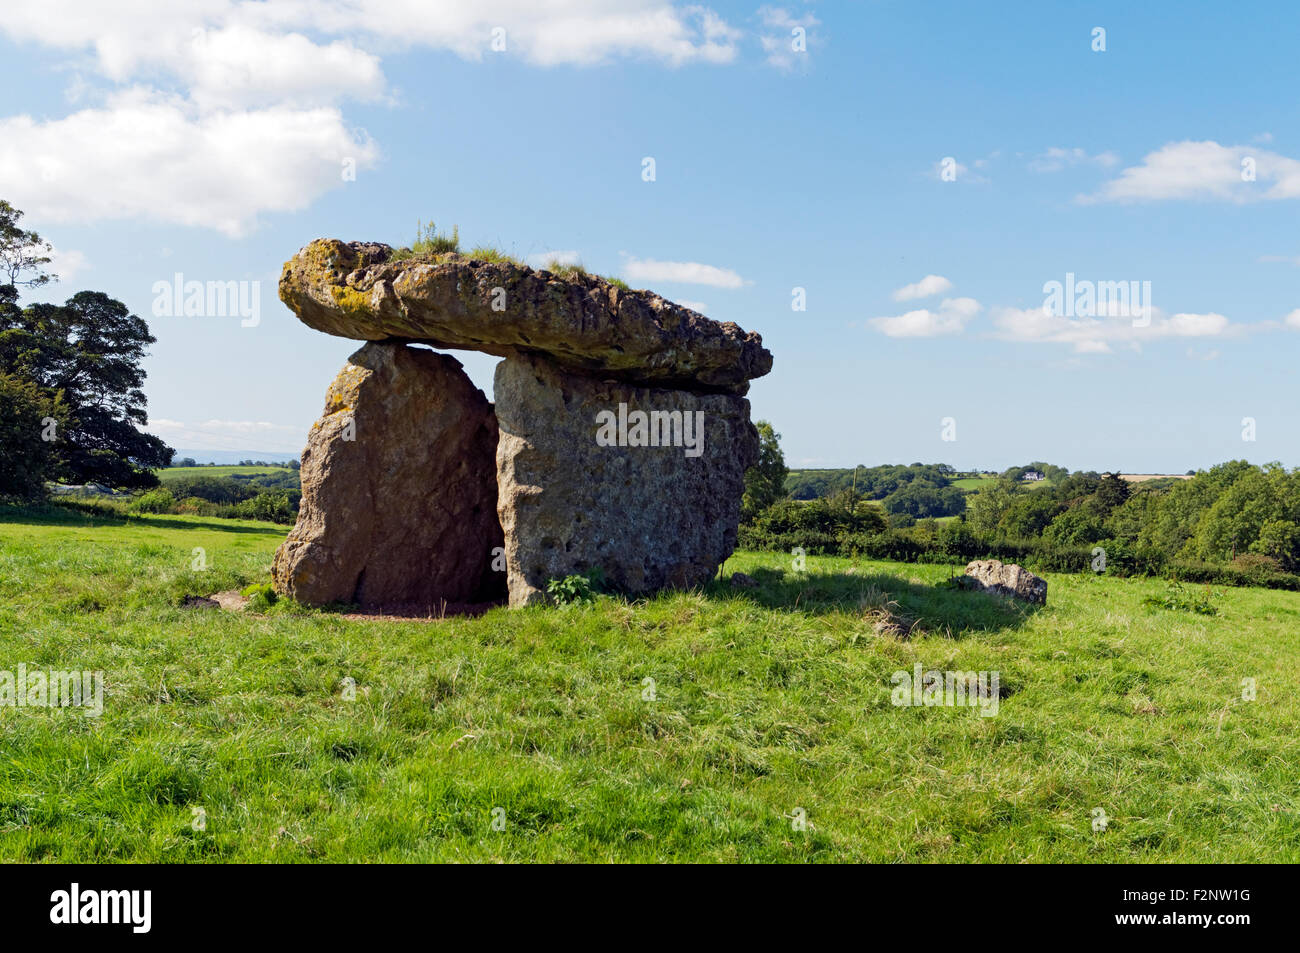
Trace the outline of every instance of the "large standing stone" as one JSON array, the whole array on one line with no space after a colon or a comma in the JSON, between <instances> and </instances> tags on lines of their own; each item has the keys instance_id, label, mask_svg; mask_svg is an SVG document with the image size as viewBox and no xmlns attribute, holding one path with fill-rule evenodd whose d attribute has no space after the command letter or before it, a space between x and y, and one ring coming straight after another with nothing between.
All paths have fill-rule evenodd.
<instances>
[{"instance_id":1,"label":"large standing stone","mask_svg":"<svg viewBox=\"0 0 1300 953\"><path fill-rule=\"evenodd\" d=\"M758 436L750 421L748 400L738 396L641 387L569 373L539 356L507 358L496 369L494 397L500 433L497 451L498 508L505 537L510 606L523 606L542 600L547 580L598 567L611 585L630 593L704 584L735 547L745 470L758 460ZM681 424L674 432L672 416L654 418L653 438L661 445L677 437L678 446L642 445L634 413L676 414ZM620 412L627 421L625 446L601 446L597 435L616 433ZM696 414L702 414L704 443L697 450L680 445L695 434ZM666 441L659 426L667 420Z\"/></svg>"},{"instance_id":2,"label":"large standing stone","mask_svg":"<svg viewBox=\"0 0 1300 953\"><path fill-rule=\"evenodd\" d=\"M503 544L496 512L495 452L497 435L492 406L452 357L399 344L369 343L353 354L328 391L324 413L312 428L300 465L303 495L297 523L274 557L273 577L276 590L306 604L356 603L366 608L439 608L442 603L468 603L500 596L502 574L491 572L492 549Z\"/></svg>"},{"instance_id":3,"label":"large standing stone","mask_svg":"<svg viewBox=\"0 0 1300 953\"><path fill-rule=\"evenodd\" d=\"M423 342L438 347L473 349L501 356L542 354L568 370L645 385L745 393L750 379L769 373L773 360L757 333L747 333L733 323L718 323L649 291L632 291L585 272L562 276L506 261L484 261L457 254L393 260L393 248L383 244L317 239L284 264L279 286L280 299L308 326L334 335L372 341L395 339Z\"/></svg>"}]
</instances>

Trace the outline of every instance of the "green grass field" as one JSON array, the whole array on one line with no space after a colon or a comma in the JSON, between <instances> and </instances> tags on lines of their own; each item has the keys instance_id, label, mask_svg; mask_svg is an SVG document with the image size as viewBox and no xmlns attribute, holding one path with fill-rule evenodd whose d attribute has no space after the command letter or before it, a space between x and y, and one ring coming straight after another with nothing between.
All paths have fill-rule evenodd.
<instances>
[{"instance_id":1,"label":"green grass field","mask_svg":"<svg viewBox=\"0 0 1300 953\"><path fill-rule=\"evenodd\" d=\"M1214 617L1142 605L1164 582L1051 575L1049 605L1037 612L942 585L949 568L812 558L801 575L779 554L739 554L725 565L759 578L753 591L721 586L633 601L605 597L589 608L494 610L479 618L421 622L357 621L280 604L263 616L180 608L181 598L263 581L283 526L166 515L112 523L62 511L0 514L0 668L103 669L108 680L102 717L71 709L0 707L0 859L11 861L651 861L1300 861L1300 593L1234 588L1214 597ZM920 663L928 669L999 671L1004 697L994 718L968 707L894 707L890 674ZM918 622L911 639L876 633L872 624L886 604ZM1257 699L1242 700L1242 679L1256 679Z\"/></svg>"},{"instance_id":2,"label":"green grass field","mask_svg":"<svg viewBox=\"0 0 1300 953\"><path fill-rule=\"evenodd\" d=\"M288 469L284 467L268 466L216 465L212 466L178 467L162 468L154 471L164 484L170 480L182 477L208 476L213 477L227 477L237 475L255 475L284 473Z\"/></svg>"},{"instance_id":3,"label":"green grass field","mask_svg":"<svg viewBox=\"0 0 1300 953\"><path fill-rule=\"evenodd\" d=\"M995 484L999 481L997 477L979 477L977 478L964 478L952 481L952 485L967 491L976 491ZM1042 480L1037 482L1020 484L1030 489L1042 489L1054 485L1052 480Z\"/></svg>"},{"instance_id":4,"label":"green grass field","mask_svg":"<svg viewBox=\"0 0 1300 953\"><path fill-rule=\"evenodd\" d=\"M977 490L997 482L997 478L991 477L969 477L952 481L952 485L961 489L968 490Z\"/></svg>"}]
</instances>

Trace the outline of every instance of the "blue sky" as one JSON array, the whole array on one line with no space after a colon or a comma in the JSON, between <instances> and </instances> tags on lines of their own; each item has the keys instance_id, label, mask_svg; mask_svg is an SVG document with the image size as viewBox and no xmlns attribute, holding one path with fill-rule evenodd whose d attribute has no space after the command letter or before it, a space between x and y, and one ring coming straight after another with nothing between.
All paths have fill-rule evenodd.
<instances>
[{"instance_id":1,"label":"blue sky","mask_svg":"<svg viewBox=\"0 0 1300 953\"><path fill-rule=\"evenodd\" d=\"M1300 7L1281 2L1239 11L1213 4L713 3L706 8L657 0L456 3L139 1L113 11L90 0L48 0L0 20L0 80L22 93L0 111L0 190L58 250L62 281L39 294L55 300L87 287L111 293L149 321L155 335L146 387L154 429L177 447L295 452L322 406L325 388L356 344L306 329L277 300L280 264L313 237L410 242L418 219L458 225L465 243L486 242L522 256L575 252L589 270L627 278L762 334L776 365L750 392L755 417L774 421L791 466L927 461L996 469L1038 458L1075 468L1174 473L1234 458L1300 464L1294 353L1300 341L1300 113L1294 50ZM180 273L189 281L260 281L260 323L244 328L238 317L154 316L154 284ZM1044 311L1044 284L1066 278L1151 283L1145 324L1125 312L1070 317ZM490 396L493 357L457 354ZM793 288L806 289L806 311L791 310ZM642 180L643 158L655 158L655 181ZM1243 417L1255 420L1255 441L1243 441ZM942 440L944 418L954 419L956 440ZM490 48L498 26L507 49Z\"/></svg>"}]
</instances>

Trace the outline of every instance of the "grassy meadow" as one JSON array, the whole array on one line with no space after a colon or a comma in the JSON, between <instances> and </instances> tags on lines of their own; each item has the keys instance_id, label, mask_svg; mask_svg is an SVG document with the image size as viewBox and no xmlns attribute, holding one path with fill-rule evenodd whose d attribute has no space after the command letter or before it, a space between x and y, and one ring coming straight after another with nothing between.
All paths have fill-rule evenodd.
<instances>
[{"instance_id":1,"label":"grassy meadow","mask_svg":"<svg viewBox=\"0 0 1300 953\"><path fill-rule=\"evenodd\" d=\"M253 475L280 474L287 471L287 467L259 465L213 465L211 466L176 467L161 468L154 471L164 485L169 481L185 477L223 477Z\"/></svg>"},{"instance_id":2,"label":"grassy meadow","mask_svg":"<svg viewBox=\"0 0 1300 953\"><path fill-rule=\"evenodd\" d=\"M951 481L952 485L962 489L971 491L978 490L990 485L996 484L998 481L996 477L967 477Z\"/></svg>"},{"instance_id":3,"label":"grassy meadow","mask_svg":"<svg viewBox=\"0 0 1300 953\"><path fill-rule=\"evenodd\" d=\"M120 519L52 509L0 512L0 668L103 669L108 684L100 718L75 709L0 707L0 859L7 861L1035 861L1300 861L1300 593L1256 589L1196 590L1216 611L1212 616L1143 603L1167 595L1164 581L1049 574L1049 605L1037 610L945 587L950 568L810 557L801 574L780 554L739 553L723 567L758 579L753 590L721 585L634 601L602 596L595 604L426 621L356 620L279 603L263 614L182 608L183 598L263 582L284 526L176 515ZM999 671L1003 696L995 718L970 707L894 707L891 674L919 663L927 669ZM1256 679L1257 698L1243 701L1244 678ZM905 631L877 631L886 619Z\"/></svg>"}]
</instances>

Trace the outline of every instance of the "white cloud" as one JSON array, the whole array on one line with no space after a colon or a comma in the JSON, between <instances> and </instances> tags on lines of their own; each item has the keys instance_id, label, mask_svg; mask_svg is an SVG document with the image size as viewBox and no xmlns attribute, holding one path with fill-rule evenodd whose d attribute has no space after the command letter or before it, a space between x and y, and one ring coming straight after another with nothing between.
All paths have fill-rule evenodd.
<instances>
[{"instance_id":1,"label":"white cloud","mask_svg":"<svg viewBox=\"0 0 1300 953\"><path fill-rule=\"evenodd\" d=\"M529 255L525 259L528 264L537 269L542 269L553 262L561 265L577 265L581 263L581 254L575 250L558 250L537 253Z\"/></svg>"},{"instance_id":2,"label":"white cloud","mask_svg":"<svg viewBox=\"0 0 1300 953\"><path fill-rule=\"evenodd\" d=\"M1093 195L1079 197L1082 202L1116 201L1125 202L1180 199L1222 200L1239 203L1300 198L1300 161L1266 150L1245 146L1224 146L1212 141L1185 141L1168 144L1146 156L1141 165L1123 169L1118 177L1107 182ZM1253 163L1254 181L1243 178Z\"/></svg>"},{"instance_id":3,"label":"white cloud","mask_svg":"<svg viewBox=\"0 0 1300 953\"><path fill-rule=\"evenodd\" d=\"M196 32L180 50L179 60L171 68L192 91L192 97L198 106L220 108L269 104L312 106L334 103L345 97L370 101L381 97L386 86L378 57L360 50L345 40L319 46L298 33L275 35L241 26Z\"/></svg>"},{"instance_id":4,"label":"white cloud","mask_svg":"<svg viewBox=\"0 0 1300 953\"><path fill-rule=\"evenodd\" d=\"M707 314L708 310L708 305L702 302L683 299L675 299L675 303L683 307L688 308L701 314Z\"/></svg>"},{"instance_id":5,"label":"white cloud","mask_svg":"<svg viewBox=\"0 0 1300 953\"><path fill-rule=\"evenodd\" d=\"M434 48L476 61L490 55L517 57L535 65L593 65L624 57L643 57L676 66L691 62L727 63L735 58L740 33L707 7L656 0L476 0L202 0L137 0L109 5L97 0L47 0L7 12L0 29L14 37L68 50L92 49L100 69L119 83L148 67L203 73L239 62L264 78L291 75L310 75L310 64L300 58L301 42L287 42L289 35L303 32L338 38L338 47L325 54L317 79L330 84L329 69L341 65L348 74L368 73L371 56L351 47L350 43L368 43L384 49ZM270 48L289 56L286 63L266 62L261 55ZM504 30L504 51L493 51L494 29ZM182 63L184 56L198 56L200 63Z\"/></svg>"},{"instance_id":6,"label":"white cloud","mask_svg":"<svg viewBox=\"0 0 1300 953\"><path fill-rule=\"evenodd\" d=\"M943 293L953 288L950 280L941 276L931 274L926 276L918 282L906 285L894 291L891 298L896 301L905 301L928 297Z\"/></svg>"},{"instance_id":7,"label":"white cloud","mask_svg":"<svg viewBox=\"0 0 1300 953\"><path fill-rule=\"evenodd\" d=\"M1284 323L1289 327L1300 330L1300 309L1296 309L1288 314L1284 319Z\"/></svg>"},{"instance_id":8,"label":"white cloud","mask_svg":"<svg viewBox=\"0 0 1300 953\"><path fill-rule=\"evenodd\" d=\"M51 263L48 267L49 271L58 276L59 281L67 282L89 267L89 263L84 253L78 250L63 250L56 248L50 252Z\"/></svg>"},{"instance_id":9,"label":"white cloud","mask_svg":"<svg viewBox=\"0 0 1300 953\"><path fill-rule=\"evenodd\" d=\"M7 197L34 216L54 222L131 218L215 228L228 235L242 235L255 226L259 213L300 209L343 181L341 162L350 157L362 171L377 162L378 148L364 133L347 128L338 107L345 100L375 101L389 96L379 54L428 47L472 60L501 55L539 66L594 65L631 56L675 67L690 63L728 63L736 57L741 33L704 6L656 0L359 0L167 0L46 0L6 8L0 33L15 42L44 46L73 57L67 99L77 111L63 117L12 115L0 119L0 177ZM493 42L504 39L504 51L493 52Z\"/></svg>"},{"instance_id":10,"label":"white cloud","mask_svg":"<svg viewBox=\"0 0 1300 953\"><path fill-rule=\"evenodd\" d=\"M1287 263L1300 266L1300 256L1290 256L1266 255L1260 257L1259 260L1262 263Z\"/></svg>"},{"instance_id":11,"label":"white cloud","mask_svg":"<svg viewBox=\"0 0 1300 953\"><path fill-rule=\"evenodd\" d=\"M961 333L969 322L981 309L981 305L972 298L943 299L936 311L922 309L895 316L870 318L867 323L889 337L933 337Z\"/></svg>"},{"instance_id":12,"label":"white cloud","mask_svg":"<svg viewBox=\"0 0 1300 953\"><path fill-rule=\"evenodd\" d=\"M820 21L810 12L794 15L784 8L765 5L759 9L758 14L764 30L759 37L761 47L766 54L766 62L773 67L786 71L791 70L799 60L807 58L808 51L817 38L812 28L820 25ZM795 50L795 30L802 30L803 51Z\"/></svg>"},{"instance_id":13,"label":"white cloud","mask_svg":"<svg viewBox=\"0 0 1300 953\"><path fill-rule=\"evenodd\" d=\"M1094 164L1107 168L1113 167L1119 163L1119 157L1114 153L1109 151L1090 156L1085 150L1077 147L1068 149L1057 147L1052 147L1030 161L1028 166L1031 171L1045 173L1061 171L1066 168L1084 164Z\"/></svg>"},{"instance_id":14,"label":"white cloud","mask_svg":"<svg viewBox=\"0 0 1300 953\"><path fill-rule=\"evenodd\" d=\"M212 419L192 425L173 419L155 418L143 429L160 437L173 446L182 445L194 450L252 450L297 452L306 442L306 431L302 426L278 424L264 421L244 421Z\"/></svg>"},{"instance_id":15,"label":"white cloud","mask_svg":"<svg viewBox=\"0 0 1300 953\"><path fill-rule=\"evenodd\" d=\"M1109 353L1114 345L1139 348L1142 343L1171 338L1207 338L1229 336L1241 329L1219 313L1178 313L1168 316L1152 306L1148 324L1135 324L1133 317L1113 316L1089 318L1072 318L1055 314L1045 307L1029 309L1005 308L994 309L992 316L997 338L1016 342L1061 344L1071 346L1076 353Z\"/></svg>"},{"instance_id":16,"label":"white cloud","mask_svg":"<svg viewBox=\"0 0 1300 953\"><path fill-rule=\"evenodd\" d=\"M747 283L736 271L701 263L664 261L631 257L624 265L624 276L630 282L651 284L656 282L698 284L730 289L740 288Z\"/></svg>"},{"instance_id":17,"label":"white cloud","mask_svg":"<svg viewBox=\"0 0 1300 953\"><path fill-rule=\"evenodd\" d=\"M113 98L106 108L82 110L62 119L44 121L21 115L0 120L0 180L32 219L58 223L140 218L164 223L212 227L232 237L251 230L260 212L301 210L329 188L342 185L342 162L350 157L361 170L375 165L379 150L365 134L348 130L337 108L298 109L276 106L263 109L195 114L185 103L135 90Z\"/></svg>"}]
</instances>

